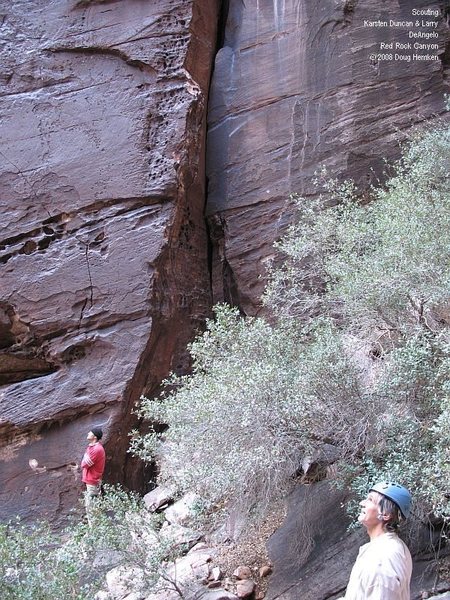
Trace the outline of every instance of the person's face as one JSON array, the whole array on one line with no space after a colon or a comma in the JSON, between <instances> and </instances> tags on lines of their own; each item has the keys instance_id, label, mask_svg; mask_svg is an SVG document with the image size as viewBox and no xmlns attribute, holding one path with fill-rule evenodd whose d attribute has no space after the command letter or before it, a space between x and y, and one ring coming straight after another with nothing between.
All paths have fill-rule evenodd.
<instances>
[{"instance_id":1,"label":"person's face","mask_svg":"<svg viewBox=\"0 0 450 600\"><path fill-rule=\"evenodd\" d=\"M89 433L87 435L87 441L90 443L94 442L96 439L96 438L92 432L93 431L89 431Z\"/></svg>"},{"instance_id":2,"label":"person's face","mask_svg":"<svg viewBox=\"0 0 450 600\"><path fill-rule=\"evenodd\" d=\"M360 502L361 509L360 513L358 517L358 521L368 529L370 530L380 523L378 516L380 512L379 503L380 505L381 496L376 492L370 491L365 499Z\"/></svg>"}]
</instances>

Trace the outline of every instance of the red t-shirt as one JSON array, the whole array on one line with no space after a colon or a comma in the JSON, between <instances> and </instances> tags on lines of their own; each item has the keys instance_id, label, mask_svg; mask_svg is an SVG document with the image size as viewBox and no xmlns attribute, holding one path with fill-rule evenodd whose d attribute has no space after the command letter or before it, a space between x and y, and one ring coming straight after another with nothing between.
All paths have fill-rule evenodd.
<instances>
[{"instance_id":1,"label":"red t-shirt","mask_svg":"<svg viewBox=\"0 0 450 600\"><path fill-rule=\"evenodd\" d=\"M98 485L101 481L105 466L105 451L102 445L98 442L93 445L89 445L86 450L81 463L82 471L82 481L87 484L92 485Z\"/></svg>"}]
</instances>

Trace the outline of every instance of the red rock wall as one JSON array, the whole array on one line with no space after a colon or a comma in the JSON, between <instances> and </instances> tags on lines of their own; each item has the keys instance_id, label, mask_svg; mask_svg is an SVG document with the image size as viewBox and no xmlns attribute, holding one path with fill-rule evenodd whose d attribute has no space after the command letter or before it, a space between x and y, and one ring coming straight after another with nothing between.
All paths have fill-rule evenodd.
<instances>
[{"instance_id":1,"label":"red rock wall","mask_svg":"<svg viewBox=\"0 0 450 600\"><path fill-rule=\"evenodd\" d=\"M0 244L0 449L1 467L0 518L17 513L55 518L74 504L81 486L74 466L83 452L86 430L101 422L107 430L108 479L135 483L141 478L136 466L125 458L132 406L143 390L155 390L170 369L186 369L185 344L211 307L207 236L203 219L205 177L203 159L206 102L220 0L14 0L1 3L0 178L1 239ZM369 0L229 0L222 3L228 13L223 45L216 58L209 110L208 177L208 210L212 249L212 280L214 300L231 300L248 313L257 313L267 260L273 255L272 244L293 218L287 198L292 191L313 196L312 175L322 163L335 175L355 177L362 190L383 173L383 159L398 155L398 139L415 124L442 111L444 90L448 90L450 53L447 21L439 19L439 61L409 64L372 62L368 55L384 40L396 39L397 31L363 27L364 18L405 18L414 6L444 9L444 0L373 1ZM28 460L37 459L39 468L31 470Z\"/></svg>"},{"instance_id":2,"label":"red rock wall","mask_svg":"<svg viewBox=\"0 0 450 600\"><path fill-rule=\"evenodd\" d=\"M319 0L230 0L223 46L217 54L210 96L207 155L208 211L214 243L213 264L214 300L232 300L248 314L257 313L268 259L273 253L272 245L292 219L292 210L286 201L291 193L299 193L308 198L317 193L312 183L315 171L324 164L331 175L354 178L362 191L383 175L384 160L398 156L398 143L413 126L443 112L443 97L450 85L450 59L448 2L428 0ZM364 20L413 20L412 8L439 10L438 39L412 40L438 43L438 61L432 61L372 60L370 54L380 52L380 43L408 41L406 28L364 26ZM422 26L417 31L436 31Z\"/></svg>"},{"instance_id":3,"label":"red rock wall","mask_svg":"<svg viewBox=\"0 0 450 600\"><path fill-rule=\"evenodd\" d=\"M450 90L450 15L443 1L353 0L230 0L223 46L217 54L210 95L207 158L208 196L207 210L213 242L212 279L214 300L228 300L238 305L246 314L258 314L268 259L274 254L272 245L294 218L288 199L291 193L303 194L306 202L318 192L313 184L314 172L324 164L332 176L355 179L362 193L384 176L384 160L399 156L399 143L415 125L444 114L444 93ZM342 597L348 580L349 572L360 543L365 542L362 532L349 536L346 532L348 522L340 508L342 497L337 493L331 494L325 481L309 488L301 485L290 500L291 509L282 528L272 535L267 545L274 568L266 595L269 600L316 600ZM437 61L413 62L371 60L370 55L380 50L380 42L404 41L405 33L391 27L381 29L364 26L364 19L411 20L412 8L439 10ZM424 556L415 565L411 596L419 599L421 590L433 586L434 569ZM424 551L422 539L413 552Z\"/></svg>"},{"instance_id":4,"label":"red rock wall","mask_svg":"<svg viewBox=\"0 0 450 600\"><path fill-rule=\"evenodd\" d=\"M95 424L105 425L109 481L137 479L136 467L125 462L131 408L143 390L154 390L170 369L185 369L185 346L207 313L211 305L204 217L204 146L206 100L215 43L219 1L211 0L102 0L16 0L1 3L1 87L0 212L1 216L0 365L0 457L1 461L0 518L15 515L56 518L75 504L81 488L75 466L84 451L86 432ZM29 459L36 459L39 468L31 470Z\"/></svg>"}]
</instances>

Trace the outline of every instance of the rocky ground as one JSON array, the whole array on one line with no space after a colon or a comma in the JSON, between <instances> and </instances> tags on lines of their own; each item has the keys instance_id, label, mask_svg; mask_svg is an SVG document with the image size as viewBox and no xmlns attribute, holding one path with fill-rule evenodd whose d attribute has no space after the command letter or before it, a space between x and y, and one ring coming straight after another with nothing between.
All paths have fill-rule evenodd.
<instances>
[{"instance_id":1,"label":"rocky ground","mask_svg":"<svg viewBox=\"0 0 450 600\"><path fill-rule=\"evenodd\" d=\"M144 497L148 512L163 512L165 519L162 530L175 534L178 541L184 544L186 553L163 567L155 589L146 587L142 570L135 566L116 566L106 574L106 589L97 593L95 600L228 600L247 598L251 600L319 600L343 596L350 566L343 559L352 553L335 551L339 544L351 544L357 552L358 545L352 536L344 536L327 528L328 545L335 549L321 554L321 542L314 532L316 524L312 518L310 532L313 540L310 545L303 535L304 546L290 544L303 529L297 520L292 520L292 498L287 512L284 504L275 505L260 525L244 524L235 517L213 534L195 531L191 527L195 496L190 494L173 503L170 490L158 487ZM412 587L412 600L450 600L449 557L444 556L440 564L440 572L424 569L424 555L417 563L417 556ZM301 485L299 491L294 497L295 515L306 518L304 498L312 499ZM322 481L320 493L330 496L330 502L335 501L327 483ZM342 576L342 583L338 576L327 577L336 561ZM292 548L296 548L298 563L294 566L292 562ZM281 559L277 549L280 545L285 549ZM310 505L308 519L315 512ZM330 552L335 555L334 562L330 556ZM321 525L327 525L322 518Z\"/></svg>"}]
</instances>

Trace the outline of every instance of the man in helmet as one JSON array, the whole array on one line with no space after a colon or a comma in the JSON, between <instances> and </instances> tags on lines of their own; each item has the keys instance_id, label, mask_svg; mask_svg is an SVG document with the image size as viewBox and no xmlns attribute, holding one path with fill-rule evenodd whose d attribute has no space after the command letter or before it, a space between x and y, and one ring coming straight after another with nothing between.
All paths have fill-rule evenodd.
<instances>
[{"instance_id":1,"label":"man in helmet","mask_svg":"<svg viewBox=\"0 0 450 600\"><path fill-rule=\"evenodd\" d=\"M361 546L351 573L344 600L410 600L410 582L412 570L412 562L410 553L404 542L398 537L397 533L400 523L408 517L411 504L411 496L407 489L397 483L389 482L381 482L371 488L366 498L360 503L361 511L357 519L366 529L371 541Z\"/></svg>"}]
</instances>

